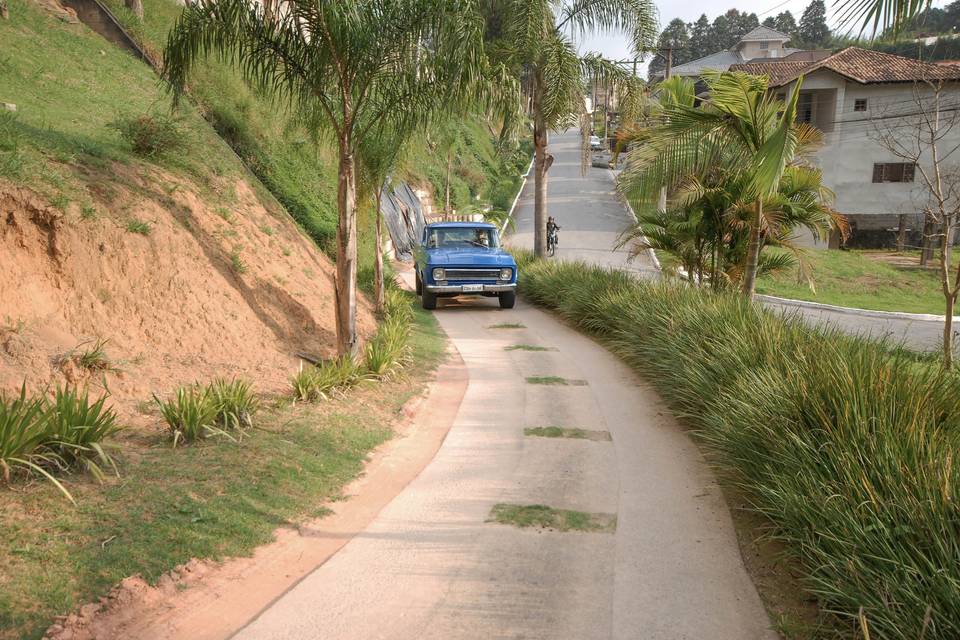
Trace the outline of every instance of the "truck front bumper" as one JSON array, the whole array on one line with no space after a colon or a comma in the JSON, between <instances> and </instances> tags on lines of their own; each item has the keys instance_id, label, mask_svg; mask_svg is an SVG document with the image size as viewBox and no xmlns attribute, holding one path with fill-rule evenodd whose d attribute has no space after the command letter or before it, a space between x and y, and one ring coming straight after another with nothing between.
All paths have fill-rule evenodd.
<instances>
[{"instance_id":1,"label":"truck front bumper","mask_svg":"<svg viewBox=\"0 0 960 640\"><path fill-rule=\"evenodd\" d=\"M496 284L477 284L455 285L435 285L425 284L424 289L432 293L443 294L481 294L491 292L497 293L501 292L514 291L517 287L517 283L498 283Z\"/></svg>"}]
</instances>

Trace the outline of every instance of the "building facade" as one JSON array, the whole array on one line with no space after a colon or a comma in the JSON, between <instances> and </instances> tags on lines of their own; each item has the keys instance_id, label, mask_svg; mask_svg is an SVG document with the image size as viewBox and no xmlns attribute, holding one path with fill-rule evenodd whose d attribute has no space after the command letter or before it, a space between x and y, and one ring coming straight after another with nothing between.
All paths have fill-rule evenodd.
<instances>
[{"instance_id":1,"label":"building facade","mask_svg":"<svg viewBox=\"0 0 960 640\"><path fill-rule=\"evenodd\" d=\"M730 66L728 70L768 76L770 89L786 99L799 89L797 118L818 128L823 134L823 144L812 159L823 170L824 182L835 194L834 208L848 218L852 231L850 246L872 247L893 246L902 229L910 244L919 243L924 223L924 209L930 205L930 195L915 165L890 149L891 144L917 149L919 163L929 170L932 166L929 142L918 139L927 130L921 120L934 112L934 86L939 86L940 138L937 143L943 167L960 183L960 152L946 155L960 146L960 122L956 116L960 105L960 66L931 64L879 52L850 47L816 61L755 61Z\"/></svg>"}]
</instances>

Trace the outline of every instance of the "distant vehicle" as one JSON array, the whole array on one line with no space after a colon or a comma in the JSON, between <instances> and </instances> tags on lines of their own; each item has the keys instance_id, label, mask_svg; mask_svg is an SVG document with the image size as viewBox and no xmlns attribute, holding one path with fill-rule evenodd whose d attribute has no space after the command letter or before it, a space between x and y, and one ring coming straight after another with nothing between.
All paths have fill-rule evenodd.
<instances>
[{"instance_id":1,"label":"distant vehicle","mask_svg":"<svg viewBox=\"0 0 960 640\"><path fill-rule=\"evenodd\" d=\"M593 134L590 138L590 144L591 150L598 151L604 149L603 143L599 137Z\"/></svg>"},{"instance_id":2,"label":"distant vehicle","mask_svg":"<svg viewBox=\"0 0 960 640\"><path fill-rule=\"evenodd\" d=\"M515 306L517 282L517 266L513 257L501 248L497 228L491 223L462 222L443 222L426 225L421 240L421 246L415 251L416 293L421 296L423 309L436 309L438 297L453 297L461 295L479 295L489 297L499 297L500 308L509 309Z\"/></svg>"}]
</instances>

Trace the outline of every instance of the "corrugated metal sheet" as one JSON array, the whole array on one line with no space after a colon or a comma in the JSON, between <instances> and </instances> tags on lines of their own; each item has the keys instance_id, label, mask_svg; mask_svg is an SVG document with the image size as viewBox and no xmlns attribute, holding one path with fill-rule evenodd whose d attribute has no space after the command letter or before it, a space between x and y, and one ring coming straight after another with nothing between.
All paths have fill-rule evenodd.
<instances>
[{"instance_id":1,"label":"corrugated metal sheet","mask_svg":"<svg viewBox=\"0 0 960 640\"><path fill-rule=\"evenodd\" d=\"M419 242L425 223L422 204L409 185L401 181L396 181L385 187L382 193L381 206L381 211L385 225L392 241L397 259L408 259L412 257L412 252Z\"/></svg>"}]
</instances>

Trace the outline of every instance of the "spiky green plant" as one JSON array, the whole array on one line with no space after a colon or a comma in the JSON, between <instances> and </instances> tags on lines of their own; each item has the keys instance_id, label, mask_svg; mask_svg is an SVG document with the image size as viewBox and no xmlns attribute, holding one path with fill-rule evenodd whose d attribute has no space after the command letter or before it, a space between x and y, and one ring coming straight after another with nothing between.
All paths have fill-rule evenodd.
<instances>
[{"instance_id":1,"label":"spiky green plant","mask_svg":"<svg viewBox=\"0 0 960 640\"><path fill-rule=\"evenodd\" d=\"M216 411L216 424L225 429L241 432L254 426L254 415L259 411L260 405L259 399L253 391L250 382L238 379L228 380L221 378L217 378L207 386L207 391Z\"/></svg>"},{"instance_id":2,"label":"spiky green plant","mask_svg":"<svg viewBox=\"0 0 960 640\"><path fill-rule=\"evenodd\" d=\"M9 482L13 474L19 472L36 473L46 478L73 501L68 491L46 469L52 466L59 466L61 462L54 452L46 451L43 446L48 439L48 431L49 415L42 397L28 398L25 384L17 396L9 397L5 394L0 394L0 475L5 483Z\"/></svg>"},{"instance_id":3,"label":"spiky green plant","mask_svg":"<svg viewBox=\"0 0 960 640\"><path fill-rule=\"evenodd\" d=\"M47 423L48 439L44 447L57 455L57 460L67 466L82 465L100 480L104 476L102 466L109 467L117 474L116 463L103 444L106 439L120 430L116 412L105 404L108 396L102 395L95 401L91 402L88 390L81 392L72 387L56 388L53 398L47 405L48 418Z\"/></svg>"},{"instance_id":4,"label":"spiky green plant","mask_svg":"<svg viewBox=\"0 0 960 640\"><path fill-rule=\"evenodd\" d=\"M25 384L18 395L10 397L0 393L0 479L7 483L15 473L36 474L45 478L73 502L73 497L55 475L81 465L102 481L104 475L100 465L109 466L116 472L116 467L104 444L104 440L119 430L115 411L105 406L106 394L91 404L87 390L82 393L72 388L56 388L52 400L40 395L33 398L28 397Z\"/></svg>"},{"instance_id":5,"label":"spiky green plant","mask_svg":"<svg viewBox=\"0 0 960 640\"><path fill-rule=\"evenodd\" d=\"M155 394L154 399L169 430L174 448L182 442L190 443L215 434L228 435L224 429L217 426L218 408L209 390L199 385L178 388L172 399L164 401Z\"/></svg>"}]
</instances>

